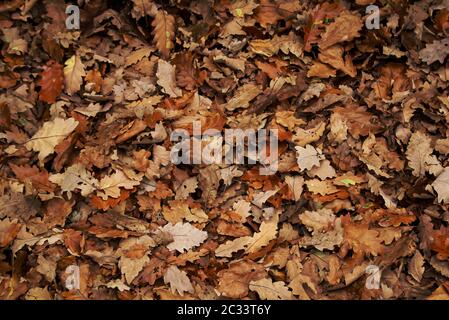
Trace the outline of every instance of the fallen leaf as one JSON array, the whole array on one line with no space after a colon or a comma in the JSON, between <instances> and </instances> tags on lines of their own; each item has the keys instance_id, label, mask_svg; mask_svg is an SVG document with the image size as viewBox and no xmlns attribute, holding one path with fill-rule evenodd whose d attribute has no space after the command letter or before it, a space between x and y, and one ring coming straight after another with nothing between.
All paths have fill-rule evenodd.
<instances>
[{"instance_id":1,"label":"fallen leaf","mask_svg":"<svg viewBox=\"0 0 449 320\"><path fill-rule=\"evenodd\" d=\"M175 66L173 66L168 62L161 59L158 62L158 66L156 75L158 79L157 83L162 87L164 93L168 94L169 96L174 98L178 97L182 95L182 90L177 87L175 72Z\"/></svg>"},{"instance_id":2,"label":"fallen leaf","mask_svg":"<svg viewBox=\"0 0 449 320\"><path fill-rule=\"evenodd\" d=\"M62 65L54 61L50 61L44 68L44 69L40 75L40 79L37 85L40 85L41 89L39 93L39 100L45 102L49 104L53 104L62 92L63 88L63 70Z\"/></svg>"},{"instance_id":3,"label":"fallen leaf","mask_svg":"<svg viewBox=\"0 0 449 320\"><path fill-rule=\"evenodd\" d=\"M159 228L159 232L167 233L173 238L173 242L167 245L168 250L176 250L181 253L199 245L206 240L208 236L207 232L198 229L194 227L189 223L182 223L180 222L174 225L169 223L164 226Z\"/></svg>"},{"instance_id":4,"label":"fallen leaf","mask_svg":"<svg viewBox=\"0 0 449 320\"><path fill-rule=\"evenodd\" d=\"M43 125L25 145L28 150L39 152L38 157L41 163L42 163L47 156L55 152L55 147L66 138L69 134L75 130L79 123L73 118L64 119L60 118L55 118L54 120L46 122Z\"/></svg>"},{"instance_id":5,"label":"fallen leaf","mask_svg":"<svg viewBox=\"0 0 449 320\"><path fill-rule=\"evenodd\" d=\"M177 292L182 296L185 292L194 293L194 289L187 275L184 271L179 270L176 266L170 266L166 271L164 277L164 281L166 284L170 284L171 291L174 293Z\"/></svg>"},{"instance_id":6,"label":"fallen leaf","mask_svg":"<svg viewBox=\"0 0 449 320\"><path fill-rule=\"evenodd\" d=\"M80 90L83 81L82 77L86 76L85 69L84 71L84 66L81 60L78 55L74 55L65 62L64 72L65 86L65 90L67 94L72 95Z\"/></svg>"},{"instance_id":7,"label":"fallen leaf","mask_svg":"<svg viewBox=\"0 0 449 320\"><path fill-rule=\"evenodd\" d=\"M258 293L259 297L263 300L292 300L293 298L292 292L288 288L283 281L272 282L272 279L261 279L259 280L251 281L249 285L249 289Z\"/></svg>"}]
</instances>

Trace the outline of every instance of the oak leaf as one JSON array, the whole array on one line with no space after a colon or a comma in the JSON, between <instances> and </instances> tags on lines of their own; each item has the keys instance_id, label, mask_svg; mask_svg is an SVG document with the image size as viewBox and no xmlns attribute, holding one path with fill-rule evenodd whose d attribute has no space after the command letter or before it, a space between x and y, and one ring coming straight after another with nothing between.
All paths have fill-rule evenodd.
<instances>
[{"instance_id":1,"label":"oak leaf","mask_svg":"<svg viewBox=\"0 0 449 320\"><path fill-rule=\"evenodd\" d=\"M435 181L431 184L432 187L436 192L438 196L438 202L449 203L449 167L446 167L438 176Z\"/></svg>"},{"instance_id":2,"label":"oak leaf","mask_svg":"<svg viewBox=\"0 0 449 320\"><path fill-rule=\"evenodd\" d=\"M9 245L9 243L15 239L21 227L21 225L19 224L17 219L13 220L7 218L3 220L0 220L0 248L3 248Z\"/></svg>"},{"instance_id":3,"label":"oak leaf","mask_svg":"<svg viewBox=\"0 0 449 320\"><path fill-rule=\"evenodd\" d=\"M359 32L362 28L363 24L362 20L359 16L355 15L346 12L337 17L334 22L326 26L325 32L321 35L321 39L318 44L321 49L325 49L334 45L335 44L346 41L350 41L359 36L360 36Z\"/></svg>"},{"instance_id":4,"label":"oak leaf","mask_svg":"<svg viewBox=\"0 0 449 320\"><path fill-rule=\"evenodd\" d=\"M322 160L319 167L315 167L308 171L309 176L317 176L322 180L324 180L328 178L332 178L336 176L336 172L334 168L331 165L330 161L326 159Z\"/></svg>"},{"instance_id":5,"label":"oak leaf","mask_svg":"<svg viewBox=\"0 0 449 320\"><path fill-rule=\"evenodd\" d=\"M357 75L357 71L354 65L353 65L351 57L347 53L345 56L343 47L337 44L322 50L318 57L321 62L328 64L334 68L342 71L351 77L355 77Z\"/></svg>"},{"instance_id":6,"label":"oak leaf","mask_svg":"<svg viewBox=\"0 0 449 320\"><path fill-rule=\"evenodd\" d=\"M311 237L307 236L301 238L298 244L302 247L313 246L321 251L325 249L329 250L333 250L335 246L341 245L344 239L344 230L341 222L341 218L336 218L332 230L325 232L314 232Z\"/></svg>"},{"instance_id":7,"label":"oak leaf","mask_svg":"<svg viewBox=\"0 0 449 320\"><path fill-rule=\"evenodd\" d=\"M307 24L304 29L304 33L305 51L311 51L312 45L318 43L320 39L320 35L324 30L325 24L324 24L327 19L331 19L342 12L345 9L338 3L333 3L325 2L315 8L309 16L308 19Z\"/></svg>"},{"instance_id":8,"label":"oak leaf","mask_svg":"<svg viewBox=\"0 0 449 320\"><path fill-rule=\"evenodd\" d=\"M443 169L441 165L436 156L432 155L433 150L431 146L431 139L425 134L419 131L413 133L410 139L408 147L406 153L407 158L409 161L409 165L412 170L412 174L417 177L425 175L426 171L436 175L440 174Z\"/></svg>"},{"instance_id":9,"label":"oak leaf","mask_svg":"<svg viewBox=\"0 0 449 320\"><path fill-rule=\"evenodd\" d=\"M417 250L414 255L410 261L408 265L408 271L409 273L416 281L421 282L423 273L424 273L425 269L424 265L425 261L424 258L418 250Z\"/></svg>"},{"instance_id":10,"label":"oak leaf","mask_svg":"<svg viewBox=\"0 0 449 320\"><path fill-rule=\"evenodd\" d=\"M40 78L38 84L41 88L39 95L39 100L47 103L51 104L55 103L58 96L62 93L63 85L63 70L62 65L54 61L50 61L44 69L40 75Z\"/></svg>"},{"instance_id":11,"label":"oak leaf","mask_svg":"<svg viewBox=\"0 0 449 320\"><path fill-rule=\"evenodd\" d=\"M300 214L299 217L300 221L309 229L313 230L314 234L331 229L336 218L332 210L324 208L314 211L306 211Z\"/></svg>"},{"instance_id":12,"label":"oak leaf","mask_svg":"<svg viewBox=\"0 0 449 320\"><path fill-rule=\"evenodd\" d=\"M307 144L305 148L304 148L300 146L296 146L295 148L297 152L297 162L301 172L305 170L310 170L314 167L319 167L320 165L320 160L324 159L324 157L320 149L316 149L312 146Z\"/></svg>"},{"instance_id":13,"label":"oak leaf","mask_svg":"<svg viewBox=\"0 0 449 320\"><path fill-rule=\"evenodd\" d=\"M355 253L360 254L371 254L374 256L381 254L385 249L384 245L381 244L382 240L379 232L375 230L369 229L368 225L364 224L349 224L344 226L345 240Z\"/></svg>"},{"instance_id":14,"label":"oak leaf","mask_svg":"<svg viewBox=\"0 0 449 320\"><path fill-rule=\"evenodd\" d=\"M186 273L186 272L180 270L175 266L170 266L166 271L164 277L164 281L166 284L170 284L170 288L173 293L178 292L182 296L185 292L194 293L194 289Z\"/></svg>"},{"instance_id":15,"label":"oak leaf","mask_svg":"<svg viewBox=\"0 0 449 320\"><path fill-rule=\"evenodd\" d=\"M277 226L279 219L279 212L277 212L267 221L263 221L261 225L258 233L256 233L252 236L247 236L239 238L232 240L220 245L216 250L215 255L219 257L231 257L233 253L244 249L246 253L254 253L258 251L265 246L267 246L271 240L275 239L277 232Z\"/></svg>"},{"instance_id":16,"label":"oak leaf","mask_svg":"<svg viewBox=\"0 0 449 320\"><path fill-rule=\"evenodd\" d=\"M322 181L318 179L312 179L306 181L306 185L309 191L315 194L317 194L326 195L335 193L339 191L339 189L334 186L329 180L326 180Z\"/></svg>"},{"instance_id":17,"label":"oak leaf","mask_svg":"<svg viewBox=\"0 0 449 320\"><path fill-rule=\"evenodd\" d=\"M132 0L133 4L133 8L131 11L132 18L139 19L148 15L152 17L156 16L157 12L157 7L153 0Z\"/></svg>"},{"instance_id":18,"label":"oak leaf","mask_svg":"<svg viewBox=\"0 0 449 320\"><path fill-rule=\"evenodd\" d=\"M119 264L120 269L126 280L129 285L132 282L143 268L149 261L148 253L150 252L151 248L157 246L154 240L145 234L144 236L137 238L131 238L125 239L120 242L120 246L116 253L116 256L120 257Z\"/></svg>"},{"instance_id":19,"label":"oak leaf","mask_svg":"<svg viewBox=\"0 0 449 320\"><path fill-rule=\"evenodd\" d=\"M55 118L55 119L44 123L42 127L38 131L25 145L28 150L39 152L38 157L41 163L50 154L54 153L56 146L62 141L78 126L79 122L72 118L65 119L59 118Z\"/></svg>"},{"instance_id":20,"label":"oak leaf","mask_svg":"<svg viewBox=\"0 0 449 320\"><path fill-rule=\"evenodd\" d=\"M285 178L285 182L293 193L293 199L296 201L300 200L303 190L304 182L304 178L300 176L286 176Z\"/></svg>"},{"instance_id":21,"label":"oak leaf","mask_svg":"<svg viewBox=\"0 0 449 320\"><path fill-rule=\"evenodd\" d=\"M174 225L170 223L167 224L163 227L159 227L158 232L167 233L173 238L173 242L167 245L168 250L176 250L181 253L189 250L194 247L199 245L206 240L208 236L207 232L199 230L193 226L189 223L182 223L180 222Z\"/></svg>"},{"instance_id":22,"label":"oak leaf","mask_svg":"<svg viewBox=\"0 0 449 320\"><path fill-rule=\"evenodd\" d=\"M120 170L116 170L116 172L110 176L107 176L101 179L98 185L98 190L97 194L105 200L109 197L116 198L120 197L120 188L122 187L129 190L140 184L140 180L143 178L140 174L135 177L131 178L127 176L124 172Z\"/></svg>"},{"instance_id":23,"label":"oak leaf","mask_svg":"<svg viewBox=\"0 0 449 320\"><path fill-rule=\"evenodd\" d=\"M160 59L158 62L158 66L156 75L158 79L157 83L162 87L164 93L168 94L169 96L174 98L178 97L182 95L182 90L179 88L177 86L175 74L175 66L173 66L168 62L164 60Z\"/></svg>"},{"instance_id":24,"label":"oak leaf","mask_svg":"<svg viewBox=\"0 0 449 320\"><path fill-rule=\"evenodd\" d=\"M49 192L54 192L55 186L49 180L49 174L44 168L41 172L36 166L31 167L27 165L21 166L16 165L12 163L9 165L19 180L25 183L30 182L37 190Z\"/></svg>"},{"instance_id":25,"label":"oak leaf","mask_svg":"<svg viewBox=\"0 0 449 320\"><path fill-rule=\"evenodd\" d=\"M249 83L239 87L232 98L228 101L222 106L227 110L232 111L238 108L249 108L249 102L258 96L262 91L256 84Z\"/></svg>"},{"instance_id":26,"label":"oak leaf","mask_svg":"<svg viewBox=\"0 0 449 320\"><path fill-rule=\"evenodd\" d=\"M217 290L224 295L230 298L239 299L247 296L249 289L249 283L254 280L259 280L266 277L267 273L264 269L263 265L256 263L250 260L242 260L230 264L229 267L218 272L217 276L219 281Z\"/></svg>"},{"instance_id":27,"label":"oak leaf","mask_svg":"<svg viewBox=\"0 0 449 320\"><path fill-rule=\"evenodd\" d=\"M292 293L283 281L274 282L270 279L261 279L259 280L251 281L249 285L249 289L258 293L259 297L263 300L291 300L294 298Z\"/></svg>"},{"instance_id":28,"label":"oak leaf","mask_svg":"<svg viewBox=\"0 0 449 320\"><path fill-rule=\"evenodd\" d=\"M259 5L255 10L255 15L256 19L260 24L262 27L266 28L271 25L275 25L277 22L283 18L279 11L278 7L277 9L277 4L272 2L269 0L261 0Z\"/></svg>"},{"instance_id":29,"label":"oak leaf","mask_svg":"<svg viewBox=\"0 0 449 320\"><path fill-rule=\"evenodd\" d=\"M81 191L81 196L87 196L98 188L99 183L97 179L92 176L91 172L87 171L83 165L79 164L74 164L66 169L64 173L50 175L49 180L54 183L60 186L62 192L67 192L70 200L71 196L71 193L77 189Z\"/></svg>"},{"instance_id":30,"label":"oak leaf","mask_svg":"<svg viewBox=\"0 0 449 320\"><path fill-rule=\"evenodd\" d=\"M82 77L86 75L83 64L81 60L78 55L74 55L65 62L64 72L65 84L65 89L68 95L72 95L80 90L83 81Z\"/></svg>"},{"instance_id":31,"label":"oak leaf","mask_svg":"<svg viewBox=\"0 0 449 320\"><path fill-rule=\"evenodd\" d=\"M445 59L448 54L449 50L449 38L448 40L447 38L440 41L435 41L430 44L427 44L426 47L419 52L419 57L425 62L429 65L435 62L435 61L439 61L442 65L443 64Z\"/></svg>"}]
</instances>

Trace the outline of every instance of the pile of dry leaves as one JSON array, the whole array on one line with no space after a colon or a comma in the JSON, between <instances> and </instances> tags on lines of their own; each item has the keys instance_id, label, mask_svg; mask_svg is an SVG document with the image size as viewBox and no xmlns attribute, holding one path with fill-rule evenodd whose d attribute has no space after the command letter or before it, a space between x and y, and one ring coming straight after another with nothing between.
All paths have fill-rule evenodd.
<instances>
[{"instance_id":1,"label":"pile of dry leaves","mask_svg":"<svg viewBox=\"0 0 449 320\"><path fill-rule=\"evenodd\" d=\"M0 299L212 299L235 298L258 299L449 299L449 57L449 0L364 0L348 1L246 0L78 0L81 30L66 29L66 2L51 0L9 0L0 2L1 49L0 63ZM258 164L175 164L170 161L171 133L176 129L192 130L192 122L199 121L204 129L278 129L279 169L275 175L260 175ZM380 8L380 29L368 29L365 23L370 3ZM69 271L79 268L79 287L68 286ZM369 267L381 275L380 284L368 287ZM202 139L202 148L212 140Z\"/></svg>"}]
</instances>

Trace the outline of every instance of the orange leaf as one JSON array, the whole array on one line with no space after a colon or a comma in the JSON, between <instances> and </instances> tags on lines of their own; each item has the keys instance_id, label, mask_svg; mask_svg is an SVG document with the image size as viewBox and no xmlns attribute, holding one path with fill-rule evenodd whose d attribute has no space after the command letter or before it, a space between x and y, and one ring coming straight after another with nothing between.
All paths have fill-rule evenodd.
<instances>
[{"instance_id":1,"label":"orange leaf","mask_svg":"<svg viewBox=\"0 0 449 320\"><path fill-rule=\"evenodd\" d=\"M441 260L447 260L449 256L449 227L444 227L442 226L439 230L435 230L432 234L434 239L431 245L431 249L438 253L437 258Z\"/></svg>"},{"instance_id":2,"label":"orange leaf","mask_svg":"<svg viewBox=\"0 0 449 320\"><path fill-rule=\"evenodd\" d=\"M53 192L55 188L55 185L49 181L49 175L47 171L40 171L36 166L32 167L28 165L20 166L11 163L9 165L14 173L20 181L25 183L29 182L38 190L42 191Z\"/></svg>"},{"instance_id":3,"label":"orange leaf","mask_svg":"<svg viewBox=\"0 0 449 320\"><path fill-rule=\"evenodd\" d=\"M54 61L49 61L40 75L40 79L37 85L41 86L41 90L39 94L39 100L47 103L52 104L56 102L56 98L61 94L63 87L63 69L62 65Z\"/></svg>"},{"instance_id":4,"label":"orange leaf","mask_svg":"<svg viewBox=\"0 0 449 320\"><path fill-rule=\"evenodd\" d=\"M8 220L10 219L6 219L2 221L0 219L0 248L6 247L16 236L19 231L21 227L21 225L16 221L18 220L10 221Z\"/></svg>"},{"instance_id":5,"label":"orange leaf","mask_svg":"<svg viewBox=\"0 0 449 320\"><path fill-rule=\"evenodd\" d=\"M113 198L109 197L107 200L103 200L101 197L95 196L95 195L91 197L91 201L90 201L92 206L98 209L104 210L105 211L111 208L113 208L125 200L130 197L130 191L128 190L121 190L120 196L117 198Z\"/></svg>"},{"instance_id":6,"label":"orange leaf","mask_svg":"<svg viewBox=\"0 0 449 320\"><path fill-rule=\"evenodd\" d=\"M343 9L340 4L336 3L331 3L326 2L315 8L309 17L309 21L305 28L304 33L305 51L311 51L312 47L312 44L316 44L320 39L320 35L323 31L325 26L326 19L331 19L340 13Z\"/></svg>"},{"instance_id":7,"label":"orange leaf","mask_svg":"<svg viewBox=\"0 0 449 320\"><path fill-rule=\"evenodd\" d=\"M100 93L103 80L101 76L101 73L97 70L91 70L87 72L85 79L87 83L91 83L95 85L94 86L93 88L95 92Z\"/></svg>"}]
</instances>

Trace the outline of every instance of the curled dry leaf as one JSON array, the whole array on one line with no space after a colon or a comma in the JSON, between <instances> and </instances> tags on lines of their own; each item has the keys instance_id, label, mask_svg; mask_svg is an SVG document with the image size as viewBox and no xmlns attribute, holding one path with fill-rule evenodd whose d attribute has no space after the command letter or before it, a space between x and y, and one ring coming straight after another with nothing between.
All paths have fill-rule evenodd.
<instances>
[{"instance_id":1,"label":"curled dry leaf","mask_svg":"<svg viewBox=\"0 0 449 320\"><path fill-rule=\"evenodd\" d=\"M174 46L175 28L175 18L164 10L158 10L152 23L153 31L154 42L156 47L160 53L163 59L167 59L169 57L170 53Z\"/></svg>"}]
</instances>

